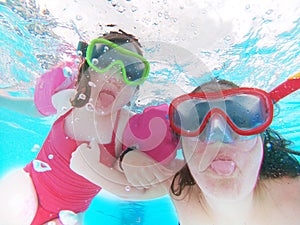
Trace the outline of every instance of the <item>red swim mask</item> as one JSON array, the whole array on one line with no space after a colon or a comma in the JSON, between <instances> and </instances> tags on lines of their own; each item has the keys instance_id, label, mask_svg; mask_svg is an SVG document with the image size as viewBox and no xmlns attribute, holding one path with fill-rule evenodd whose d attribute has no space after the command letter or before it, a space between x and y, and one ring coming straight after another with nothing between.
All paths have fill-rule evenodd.
<instances>
[{"instance_id":1,"label":"red swim mask","mask_svg":"<svg viewBox=\"0 0 300 225\"><path fill-rule=\"evenodd\" d=\"M174 131L180 135L193 137L201 134L212 115L217 113L222 116L236 133L244 136L253 135L261 133L271 124L273 117L273 104L277 102L281 99L300 88L300 73L297 73L268 93L260 89L254 88L235 88L227 90L222 90L215 92L202 92L187 94L177 97L171 102L169 112L170 124Z\"/></svg>"}]
</instances>

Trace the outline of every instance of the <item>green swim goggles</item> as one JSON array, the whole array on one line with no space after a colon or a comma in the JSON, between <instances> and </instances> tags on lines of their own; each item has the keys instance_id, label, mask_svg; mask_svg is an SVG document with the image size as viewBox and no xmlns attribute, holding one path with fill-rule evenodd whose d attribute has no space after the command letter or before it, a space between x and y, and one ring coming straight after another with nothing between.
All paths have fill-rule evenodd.
<instances>
[{"instance_id":1,"label":"green swim goggles","mask_svg":"<svg viewBox=\"0 0 300 225\"><path fill-rule=\"evenodd\" d=\"M84 42L79 42L77 50L81 51L83 56L86 60L89 66L95 71L102 74L105 73L115 66L120 66L121 70L125 83L131 85L138 85L144 82L147 77L149 73L150 67L149 62L143 57L137 53L129 50L123 47L108 40L102 38L98 38L93 40L88 44ZM132 43L127 43L122 46L125 46Z\"/></svg>"}]
</instances>

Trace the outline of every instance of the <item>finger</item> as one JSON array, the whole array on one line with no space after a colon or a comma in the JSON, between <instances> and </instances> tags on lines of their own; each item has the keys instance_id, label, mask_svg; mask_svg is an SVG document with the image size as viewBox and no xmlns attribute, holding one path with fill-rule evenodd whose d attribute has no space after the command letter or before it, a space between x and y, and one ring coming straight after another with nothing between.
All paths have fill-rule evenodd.
<instances>
[{"instance_id":1,"label":"finger","mask_svg":"<svg viewBox=\"0 0 300 225\"><path fill-rule=\"evenodd\" d=\"M148 183L146 184L149 186L156 186L157 183L160 183L160 181L155 175L154 173L153 175L150 179L150 176L147 180Z\"/></svg>"},{"instance_id":2,"label":"finger","mask_svg":"<svg viewBox=\"0 0 300 225\"><path fill-rule=\"evenodd\" d=\"M158 168L159 172L160 171L164 174L169 175L173 175L175 171L175 170L170 169L161 165L159 165Z\"/></svg>"},{"instance_id":3,"label":"finger","mask_svg":"<svg viewBox=\"0 0 300 225\"><path fill-rule=\"evenodd\" d=\"M129 181L133 186L143 188L148 188L150 187L149 183L145 177L141 176L136 176L136 177L132 179Z\"/></svg>"},{"instance_id":4,"label":"finger","mask_svg":"<svg viewBox=\"0 0 300 225\"><path fill-rule=\"evenodd\" d=\"M175 172L166 168L164 168L158 167L156 171L155 169L154 172L153 172L155 176L158 180L160 182L162 182L169 178L174 176Z\"/></svg>"},{"instance_id":5,"label":"finger","mask_svg":"<svg viewBox=\"0 0 300 225\"><path fill-rule=\"evenodd\" d=\"M80 148L87 145L86 143L83 143L79 145L78 148Z\"/></svg>"},{"instance_id":6,"label":"finger","mask_svg":"<svg viewBox=\"0 0 300 225\"><path fill-rule=\"evenodd\" d=\"M92 150L95 150L100 151L98 143L96 140L91 140L89 145Z\"/></svg>"},{"instance_id":7,"label":"finger","mask_svg":"<svg viewBox=\"0 0 300 225\"><path fill-rule=\"evenodd\" d=\"M128 178L128 182L133 186L137 188L138 187L142 188L140 187L142 187L140 180L133 178L129 179Z\"/></svg>"},{"instance_id":8,"label":"finger","mask_svg":"<svg viewBox=\"0 0 300 225\"><path fill-rule=\"evenodd\" d=\"M155 186L155 184L159 183L159 181L151 169L150 171L144 170L144 172L140 175L138 180L139 184L145 188L149 188L153 186Z\"/></svg>"},{"instance_id":9,"label":"finger","mask_svg":"<svg viewBox=\"0 0 300 225\"><path fill-rule=\"evenodd\" d=\"M78 148L79 150L79 152L83 155L85 155L90 148L88 144L86 143L81 144Z\"/></svg>"},{"instance_id":10,"label":"finger","mask_svg":"<svg viewBox=\"0 0 300 225\"><path fill-rule=\"evenodd\" d=\"M171 174L163 174L159 172L157 173L155 173L155 177L157 178L157 182L163 182L171 177L173 177L173 175Z\"/></svg>"}]
</instances>

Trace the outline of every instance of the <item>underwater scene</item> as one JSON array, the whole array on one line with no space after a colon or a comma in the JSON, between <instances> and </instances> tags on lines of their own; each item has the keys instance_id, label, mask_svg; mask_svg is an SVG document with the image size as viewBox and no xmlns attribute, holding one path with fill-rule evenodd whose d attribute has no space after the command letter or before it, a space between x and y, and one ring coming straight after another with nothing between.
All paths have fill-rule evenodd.
<instances>
[{"instance_id":1,"label":"underwater scene","mask_svg":"<svg viewBox=\"0 0 300 225\"><path fill-rule=\"evenodd\" d=\"M78 41L89 42L100 35L111 31L121 29L136 36L141 44L145 58L150 62L150 73L146 81L140 86L136 96L128 108L136 113L141 113L147 106L171 102L173 98L190 92L200 84L214 78L230 80L240 86L260 88L268 92L295 74L300 72L300 3L296 0L286 2L278 0L270 1L249 0L245 1L231 0L227 1L167 0L140 1L134 0L67 0L63 1L29 0L0 0L0 94L4 91L15 97L33 98L37 78L63 61L75 60ZM22 168L36 156L56 119L55 116L36 118L0 107L0 178L14 168ZM178 219L175 208L169 196L147 201L126 201L112 194L107 190L103 190L93 200L83 219L85 225L107 224L112 225L178 225ZM296 91L283 99L274 107L274 117L271 127L293 143L290 147L293 151L300 152L300 91ZM71 218L75 216L71 212L65 216Z\"/></svg>"}]
</instances>

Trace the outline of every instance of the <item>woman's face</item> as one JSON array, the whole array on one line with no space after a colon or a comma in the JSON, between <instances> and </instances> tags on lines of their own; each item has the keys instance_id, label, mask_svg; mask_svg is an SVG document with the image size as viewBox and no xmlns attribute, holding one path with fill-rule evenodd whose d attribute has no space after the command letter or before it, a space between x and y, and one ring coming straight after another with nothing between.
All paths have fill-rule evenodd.
<instances>
[{"instance_id":1,"label":"woman's face","mask_svg":"<svg viewBox=\"0 0 300 225\"><path fill-rule=\"evenodd\" d=\"M196 137L182 137L182 147L184 154L192 175L205 196L221 200L237 200L247 196L254 190L258 178L263 156L263 143L260 135L246 136L242 136L233 131L224 118L215 112L210 118L201 134ZM211 87L207 87L207 91L211 91ZM229 89L223 87L221 86L222 89Z\"/></svg>"},{"instance_id":2,"label":"woman's face","mask_svg":"<svg viewBox=\"0 0 300 225\"><path fill-rule=\"evenodd\" d=\"M257 181L263 156L263 145L261 136L257 135L248 140L237 139L231 143L224 143L220 141L211 143L205 141L201 141L198 136L194 138L188 137L182 137L182 145L183 151L192 175L202 191L204 195L219 199L230 200L238 200L248 195L253 191Z\"/></svg>"}]
</instances>

